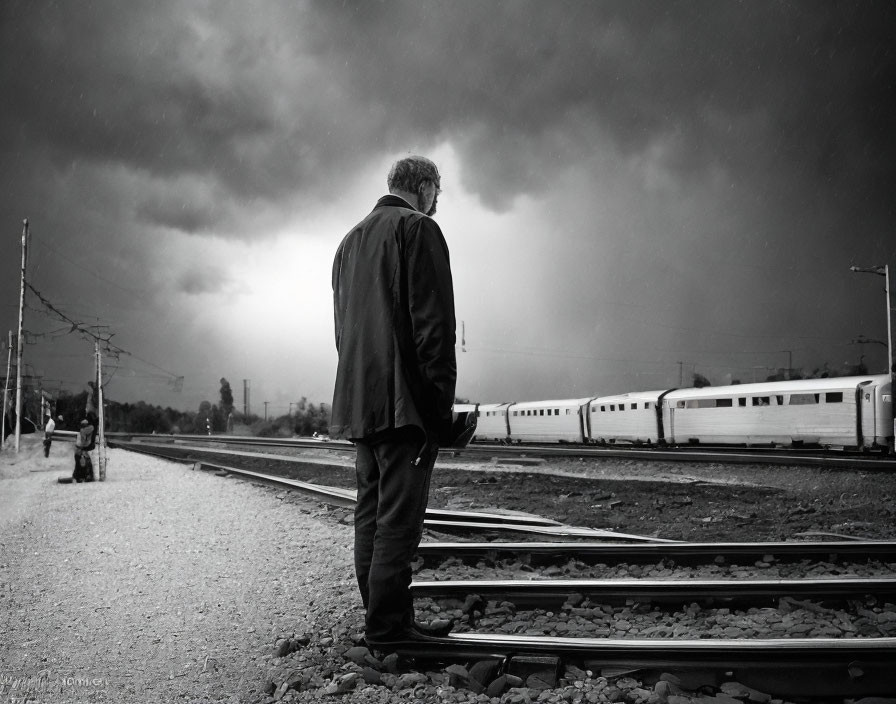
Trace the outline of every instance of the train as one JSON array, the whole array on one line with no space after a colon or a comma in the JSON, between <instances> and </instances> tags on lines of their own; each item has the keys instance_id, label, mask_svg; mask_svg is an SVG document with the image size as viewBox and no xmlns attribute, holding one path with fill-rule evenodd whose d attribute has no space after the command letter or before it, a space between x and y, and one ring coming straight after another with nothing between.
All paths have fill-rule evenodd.
<instances>
[{"instance_id":1,"label":"train","mask_svg":"<svg viewBox=\"0 0 896 704\"><path fill-rule=\"evenodd\" d=\"M806 446L861 451L889 451L894 441L892 382L889 375L866 375L644 391L604 396L530 402L455 404L455 412L475 414L477 423L472 442L526 443L623 444L651 446L720 445L800 447Z\"/></svg>"}]
</instances>

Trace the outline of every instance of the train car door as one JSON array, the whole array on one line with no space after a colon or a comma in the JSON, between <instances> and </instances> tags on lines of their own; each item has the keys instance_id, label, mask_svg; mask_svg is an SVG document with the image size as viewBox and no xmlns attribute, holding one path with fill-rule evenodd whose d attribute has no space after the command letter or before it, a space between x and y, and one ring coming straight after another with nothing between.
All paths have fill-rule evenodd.
<instances>
[{"instance_id":1,"label":"train car door","mask_svg":"<svg viewBox=\"0 0 896 704\"><path fill-rule=\"evenodd\" d=\"M590 404L592 399L587 399L585 403L580 405L578 409L580 438L579 442L587 444L587 443L591 442L591 429Z\"/></svg>"},{"instance_id":2,"label":"train car door","mask_svg":"<svg viewBox=\"0 0 896 704\"><path fill-rule=\"evenodd\" d=\"M874 394L874 388L870 386L871 380L859 383L856 389L856 414L857 436L857 447L861 450L874 443L876 435L876 412Z\"/></svg>"}]
</instances>

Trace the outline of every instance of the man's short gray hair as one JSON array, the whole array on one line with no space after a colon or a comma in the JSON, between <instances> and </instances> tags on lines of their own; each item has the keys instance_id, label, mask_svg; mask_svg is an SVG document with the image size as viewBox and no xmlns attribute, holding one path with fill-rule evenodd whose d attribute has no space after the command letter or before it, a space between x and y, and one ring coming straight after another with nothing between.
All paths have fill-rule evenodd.
<instances>
[{"instance_id":1,"label":"man's short gray hair","mask_svg":"<svg viewBox=\"0 0 896 704\"><path fill-rule=\"evenodd\" d=\"M414 155L395 161L387 177L387 184L390 191L400 190L410 193L418 193L423 185L428 182L433 184L436 188L440 189L440 175L436 165L430 160L420 155Z\"/></svg>"}]
</instances>

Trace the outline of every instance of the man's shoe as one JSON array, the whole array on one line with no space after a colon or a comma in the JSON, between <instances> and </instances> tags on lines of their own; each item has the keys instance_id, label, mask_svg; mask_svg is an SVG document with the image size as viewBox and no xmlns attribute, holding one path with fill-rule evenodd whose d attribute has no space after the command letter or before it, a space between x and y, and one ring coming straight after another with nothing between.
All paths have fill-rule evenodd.
<instances>
[{"instance_id":1,"label":"man's shoe","mask_svg":"<svg viewBox=\"0 0 896 704\"><path fill-rule=\"evenodd\" d=\"M438 620L425 625L415 621L410 630L413 635L434 638L445 638L453 629L455 623L451 620Z\"/></svg>"},{"instance_id":2,"label":"man's shoe","mask_svg":"<svg viewBox=\"0 0 896 704\"><path fill-rule=\"evenodd\" d=\"M366 639L367 647L389 653L410 645L415 641L427 640L434 638L444 638L450 633L454 625L453 621L438 620L430 624L422 624L415 621L412 626L405 631L396 635L379 640Z\"/></svg>"}]
</instances>

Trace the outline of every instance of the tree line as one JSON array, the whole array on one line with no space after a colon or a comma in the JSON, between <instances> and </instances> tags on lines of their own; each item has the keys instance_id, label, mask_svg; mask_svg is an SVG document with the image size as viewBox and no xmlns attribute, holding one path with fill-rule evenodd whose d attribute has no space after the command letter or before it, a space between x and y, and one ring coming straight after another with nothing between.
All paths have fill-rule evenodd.
<instances>
[{"instance_id":1,"label":"tree line","mask_svg":"<svg viewBox=\"0 0 896 704\"><path fill-rule=\"evenodd\" d=\"M196 411L186 411L154 405L141 401L130 403L104 399L104 422L106 432L174 434L232 434L271 437L311 436L315 433L327 435L329 422L329 409L327 405L310 403L303 396L292 413L265 420L256 414L246 415L234 407L233 393L228 381L222 377L218 402L202 401ZM50 400L52 417L62 416L62 421L57 420L57 428L61 430L75 430L86 416L95 422L98 416L98 388L91 381L85 390L75 393L65 390L57 391ZM41 432L47 419L40 418L40 405L34 393L25 393L27 401L23 410L23 433ZM4 434L8 434L14 426L14 412L8 413L8 418L4 418Z\"/></svg>"}]
</instances>

